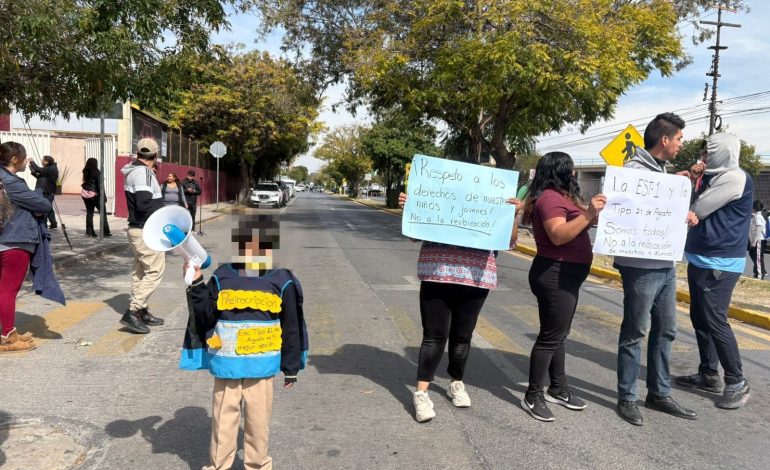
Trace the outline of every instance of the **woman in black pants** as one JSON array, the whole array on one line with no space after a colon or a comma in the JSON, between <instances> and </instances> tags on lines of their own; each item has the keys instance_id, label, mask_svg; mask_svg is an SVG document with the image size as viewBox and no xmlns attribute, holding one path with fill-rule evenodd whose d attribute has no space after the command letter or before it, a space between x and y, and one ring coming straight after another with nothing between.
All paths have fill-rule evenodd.
<instances>
[{"instance_id":1,"label":"woman in black pants","mask_svg":"<svg viewBox=\"0 0 770 470\"><path fill-rule=\"evenodd\" d=\"M583 410L587 405L571 393L567 386L565 368L565 343L576 307L580 287L587 277L592 260L591 244L588 230L606 203L606 197L601 194L594 196L586 209L580 202L580 192L577 180L573 173L574 165L570 156L562 152L552 152L543 156L538 163L534 179L531 183L525 200L522 215L524 221L531 221L538 254L533 261L529 274L530 287L538 302L540 330L530 356L529 386L521 406L534 418L543 421L554 421L553 415L546 405L546 401L559 404L573 410ZM550 385L545 392L546 376L550 376Z\"/></svg>"},{"instance_id":2,"label":"woman in black pants","mask_svg":"<svg viewBox=\"0 0 770 470\"><path fill-rule=\"evenodd\" d=\"M93 219L95 210L99 205L101 182L101 175L96 158L89 158L86 162L83 172L83 180L81 194L83 200L86 208L86 237L97 237L98 235L94 228ZM103 234L106 238L111 235L106 216L104 219Z\"/></svg>"},{"instance_id":3,"label":"woman in black pants","mask_svg":"<svg viewBox=\"0 0 770 470\"><path fill-rule=\"evenodd\" d=\"M449 342L448 353L449 364L447 371L451 379L447 392L448 397L457 408L466 408L472 404L463 382L464 373L469 354L472 335L479 315L490 290L496 288L497 283L496 252L424 241L421 247L417 265L418 276L421 281L419 299L423 333L418 362L416 390L413 397L416 422L428 422L435 416L434 405L428 394L428 390L443 355L445 346ZM515 245L518 225L515 220L509 245ZM398 200L402 208L405 204L407 196L402 192ZM506 202L520 207L520 201L511 197Z\"/></svg>"}]
</instances>

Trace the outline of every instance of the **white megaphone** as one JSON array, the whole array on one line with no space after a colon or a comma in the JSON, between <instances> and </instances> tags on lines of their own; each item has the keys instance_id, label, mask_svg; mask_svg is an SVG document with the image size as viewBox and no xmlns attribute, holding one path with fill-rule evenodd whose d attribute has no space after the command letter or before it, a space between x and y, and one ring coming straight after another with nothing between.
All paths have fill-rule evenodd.
<instances>
[{"instance_id":1,"label":"white megaphone","mask_svg":"<svg viewBox=\"0 0 770 470\"><path fill-rule=\"evenodd\" d=\"M174 251L185 258L189 265L185 275L185 282L191 286L195 271L193 266L198 266L204 269L211 265L211 258L193 235L192 218L187 209L177 205L163 207L152 214L145 223L143 230L143 242L151 249L159 252Z\"/></svg>"}]
</instances>

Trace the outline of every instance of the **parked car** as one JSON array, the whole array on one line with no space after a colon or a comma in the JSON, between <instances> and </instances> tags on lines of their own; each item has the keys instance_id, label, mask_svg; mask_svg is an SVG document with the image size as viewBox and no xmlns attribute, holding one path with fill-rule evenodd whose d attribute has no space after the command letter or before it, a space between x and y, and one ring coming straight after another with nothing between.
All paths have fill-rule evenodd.
<instances>
[{"instance_id":1,"label":"parked car","mask_svg":"<svg viewBox=\"0 0 770 470\"><path fill-rule=\"evenodd\" d=\"M306 188L303 184L297 184L295 187L296 191L299 192L304 192Z\"/></svg>"},{"instance_id":2,"label":"parked car","mask_svg":"<svg viewBox=\"0 0 770 470\"><path fill-rule=\"evenodd\" d=\"M277 183L271 182L267 182L263 183L259 183L251 190L249 203L254 206L258 206L270 204L277 208L282 206L283 197L283 192L280 188Z\"/></svg>"},{"instance_id":3,"label":"parked car","mask_svg":"<svg viewBox=\"0 0 770 470\"><path fill-rule=\"evenodd\" d=\"M382 195L382 189L381 185L374 183L373 185L372 183L368 191L368 195L370 196L374 196L378 197Z\"/></svg>"}]
</instances>

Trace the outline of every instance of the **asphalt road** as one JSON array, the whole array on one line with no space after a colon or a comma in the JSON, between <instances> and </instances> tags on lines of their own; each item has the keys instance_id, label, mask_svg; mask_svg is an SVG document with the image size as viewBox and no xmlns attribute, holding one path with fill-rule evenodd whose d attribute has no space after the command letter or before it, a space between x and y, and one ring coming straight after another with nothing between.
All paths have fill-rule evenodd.
<instances>
[{"instance_id":1,"label":"asphalt road","mask_svg":"<svg viewBox=\"0 0 770 470\"><path fill-rule=\"evenodd\" d=\"M287 208L250 211L278 215L283 224L278 264L292 269L303 284L311 346L309 366L293 390L277 389L269 443L277 468L303 469L510 468L765 468L770 456L767 401L770 378L770 333L733 323L742 349L745 372L752 386L752 398L745 408L733 412L716 409L713 396L675 389L674 397L700 414L697 421L686 421L642 408L646 425L635 428L615 416L615 360L623 292L595 278L585 283L567 347L569 383L590 405L583 413L554 407L555 423L533 421L519 406L525 388L528 357L538 326L536 304L526 280L530 259L505 253L498 257L500 288L490 294L477 328L465 381L474 404L470 409L455 409L444 395L449 382L443 362L431 391L438 415L431 423L419 424L412 419L412 398L420 333L415 266L419 245L401 237L399 217L327 195L301 192ZM0 464L4 469L61 468L80 460L79 468L124 469L198 469L207 462L211 379L207 374L178 371L176 365L187 316L179 257L170 254L164 284L151 301L151 310L167 321L148 335L138 336L122 331L117 322L127 303L130 259L127 253L115 253L89 264L72 267L61 275L69 301L67 308L53 305L26 292L20 299L18 325L44 339L37 351L1 358L0 445ZM673 375L692 373L697 365L697 348L689 319L683 309L671 366ZM203 242L217 262L228 258L232 216L208 224ZM640 382L640 399L644 398L645 386Z\"/></svg>"}]
</instances>

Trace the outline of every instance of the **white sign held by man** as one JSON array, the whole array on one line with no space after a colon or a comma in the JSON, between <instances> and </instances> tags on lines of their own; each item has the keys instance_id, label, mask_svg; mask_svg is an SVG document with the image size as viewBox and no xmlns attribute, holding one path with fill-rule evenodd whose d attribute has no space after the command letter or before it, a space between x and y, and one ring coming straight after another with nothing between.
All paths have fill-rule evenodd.
<instances>
[{"instance_id":1,"label":"white sign held by man","mask_svg":"<svg viewBox=\"0 0 770 470\"><path fill-rule=\"evenodd\" d=\"M687 177L619 167L607 166L602 193L607 196L606 208L600 213L593 253L638 258L678 261L682 258L687 232L686 220L690 204L691 184Z\"/></svg>"}]
</instances>

